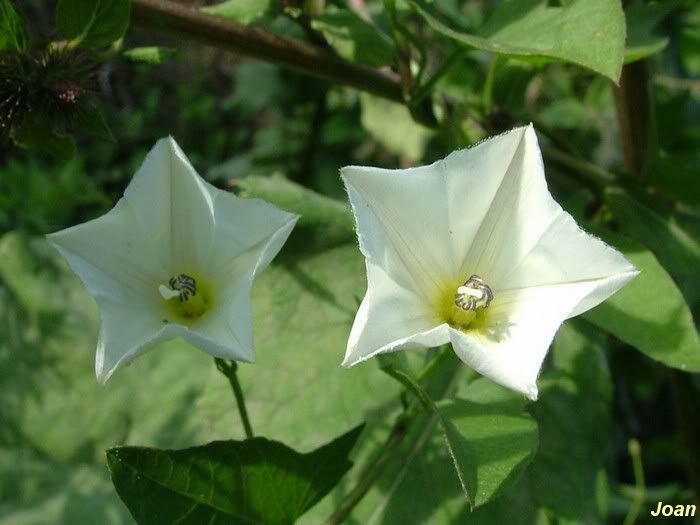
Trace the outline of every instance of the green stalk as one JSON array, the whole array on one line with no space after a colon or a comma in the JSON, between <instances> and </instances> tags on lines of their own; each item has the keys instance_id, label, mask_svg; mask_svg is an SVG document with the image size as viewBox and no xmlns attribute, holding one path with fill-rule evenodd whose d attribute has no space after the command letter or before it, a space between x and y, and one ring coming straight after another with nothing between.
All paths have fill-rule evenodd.
<instances>
[{"instance_id":1,"label":"green stalk","mask_svg":"<svg viewBox=\"0 0 700 525\"><path fill-rule=\"evenodd\" d=\"M247 440L254 437L253 431L249 419L241 386L237 376L237 372L238 364L234 361L229 362L220 358L215 358L215 363L218 370L227 377L231 386L236 402Z\"/></svg>"},{"instance_id":2,"label":"green stalk","mask_svg":"<svg viewBox=\"0 0 700 525\"><path fill-rule=\"evenodd\" d=\"M330 517L325 521L323 525L338 525L344 522L371 488L376 480L382 475L387 464L407 434L412 424L420 412L421 401L413 395L413 400L403 406L403 410L394 423L385 442L378 448L372 460L366 465L353 489L344 497L340 505ZM419 372L417 381L428 379L451 354L450 348L445 348L442 353L433 359ZM391 368L382 370L391 375L396 379L402 381L395 375L391 374ZM454 387L454 377L447 389L448 392ZM401 394L402 398L410 390L406 389Z\"/></svg>"},{"instance_id":3,"label":"green stalk","mask_svg":"<svg viewBox=\"0 0 700 525\"><path fill-rule=\"evenodd\" d=\"M173 33L181 40L190 40L230 51L235 53L293 69L313 76L325 78L342 85L347 85L396 102L403 102L402 87L394 74L343 60L325 49L297 40L274 34L255 27L247 26L216 16L207 14L197 9L169 0L132 0L132 21L155 31Z\"/></svg>"},{"instance_id":4,"label":"green stalk","mask_svg":"<svg viewBox=\"0 0 700 525\"><path fill-rule=\"evenodd\" d=\"M641 455L641 448L639 442L635 439L631 439L628 444L628 450L632 462L635 484L633 501L628 513L622 525L634 525L640 514L643 508L645 500L645 480L642 460Z\"/></svg>"}]
</instances>

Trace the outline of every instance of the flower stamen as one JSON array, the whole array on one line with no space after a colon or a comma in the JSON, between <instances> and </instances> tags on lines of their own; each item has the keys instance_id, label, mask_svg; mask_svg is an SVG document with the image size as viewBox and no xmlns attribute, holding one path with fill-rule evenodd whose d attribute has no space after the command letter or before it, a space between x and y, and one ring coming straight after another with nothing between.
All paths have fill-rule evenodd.
<instances>
[{"instance_id":1,"label":"flower stamen","mask_svg":"<svg viewBox=\"0 0 700 525\"><path fill-rule=\"evenodd\" d=\"M164 304L166 311L166 317L170 317L177 322L188 325L201 318L212 309L215 297L215 290L209 281L197 274L189 272L179 274L169 279L167 285L159 285L160 296L164 299Z\"/></svg>"},{"instance_id":2,"label":"flower stamen","mask_svg":"<svg viewBox=\"0 0 700 525\"><path fill-rule=\"evenodd\" d=\"M181 274L168 280L169 288L163 285L159 285L159 292L164 299L169 300L179 296L180 302L185 302L196 295L196 282L194 278L185 274Z\"/></svg>"},{"instance_id":3,"label":"flower stamen","mask_svg":"<svg viewBox=\"0 0 700 525\"><path fill-rule=\"evenodd\" d=\"M454 302L456 306L465 311L476 311L477 308L488 308L494 296L490 287L477 275L473 274L463 285L458 287L457 292L454 297Z\"/></svg>"}]
</instances>

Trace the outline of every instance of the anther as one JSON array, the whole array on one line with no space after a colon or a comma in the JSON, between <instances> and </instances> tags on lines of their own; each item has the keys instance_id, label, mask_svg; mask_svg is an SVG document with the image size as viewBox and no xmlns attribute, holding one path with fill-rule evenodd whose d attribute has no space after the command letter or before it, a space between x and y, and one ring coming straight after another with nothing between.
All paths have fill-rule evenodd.
<instances>
[{"instance_id":1,"label":"anther","mask_svg":"<svg viewBox=\"0 0 700 525\"><path fill-rule=\"evenodd\" d=\"M195 279L185 274L181 274L177 276L170 278L168 283L169 287L162 285L159 286L159 292L164 299L169 300L179 296L180 302L186 302L192 297L196 295L196 283Z\"/></svg>"},{"instance_id":2,"label":"anther","mask_svg":"<svg viewBox=\"0 0 700 525\"><path fill-rule=\"evenodd\" d=\"M478 275L474 274L461 286L459 286L455 295L455 305L460 308L467 311L476 311L477 308L488 308L494 296L491 289Z\"/></svg>"}]
</instances>

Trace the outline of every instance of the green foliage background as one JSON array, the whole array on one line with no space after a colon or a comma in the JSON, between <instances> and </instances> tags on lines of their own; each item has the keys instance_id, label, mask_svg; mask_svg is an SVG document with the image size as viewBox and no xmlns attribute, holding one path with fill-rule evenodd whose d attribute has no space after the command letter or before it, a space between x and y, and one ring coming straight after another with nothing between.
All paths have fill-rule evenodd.
<instances>
[{"instance_id":1,"label":"green foliage background","mask_svg":"<svg viewBox=\"0 0 700 525\"><path fill-rule=\"evenodd\" d=\"M378 482L355 509L349 524L469 523L619 523L639 511L636 523L651 523L648 512L659 500L676 505L696 501L700 472L700 344L695 322L700 312L700 80L700 6L694 2L627 2L592 0L469 2L456 0L396 2L395 17L408 34L398 35L386 9L395 2L367 1L358 13L345 2L330 2L321 16L304 15L304 2L256 2L229 0L206 11L329 48L345 59L374 67L394 65L413 39L423 43L426 71L413 96L429 100L440 125L428 128L417 109L218 50L193 45L130 27L119 51L100 63L95 94L113 139L76 132L77 154L65 162L16 145L6 136L0 150L0 525L132 523L109 478L104 450L123 444L175 449L244 436L227 382L207 356L176 340L140 358L101 387L94 381L93 362L99 315L91 299L41 236L95 217L112 207L149 149L161 136L172 134L201 174L219 187L264 198L303 217L274 265L257 280L253 289L257 363L239 368L255 433L303 452L314 450L364 421L367 425L351 456L357 465L300 523L320 523L342 500L400 412L400 386L371 362L346 370L339 367L355 311L365 288L364 269L337 169L350 163L399 168L426 163L513 126L533 122L543 146L548 182L558 201L587 227L624 252L643 273L609 302L562 326L540 378L541 400L530 404L451 361L439 370L428 393L441 402L413 425ZM23 17L35 44L61 38L92 48L106 48L125 32L124 10L55 20L42 1L1 2L0 49L28 49ZM623 63L645 58L648 85L650 118L644 172L635 176L625 164L613 88ZM440 416L457 428L452 444L469 475L475 511L469 510L440 430ZM391 365L413 376L436 351L399 356ZM87 3L58 2L77 14ZM637 460L645 469L643 485L633 473ZM107 26L91 22L95 15L110 18ZM441 71L432 85L424 80Z\"/></svg>"}]
</instances>

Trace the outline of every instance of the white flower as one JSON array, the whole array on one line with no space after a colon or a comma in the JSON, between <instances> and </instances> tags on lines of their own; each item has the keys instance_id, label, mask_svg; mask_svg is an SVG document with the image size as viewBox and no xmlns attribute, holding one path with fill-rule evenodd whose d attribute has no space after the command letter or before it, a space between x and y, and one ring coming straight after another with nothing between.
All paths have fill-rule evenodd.
<instances>
[{"instance_id":1,"label":"white flower","mask_svg":"<svg viewBox=\"0 0 700 525\"><path fill-rule=\"evenodd\" d=\"M105 382L117 368L149 349L155 343L180 336L213 356L249 362L254 360L250 291L253 278L266 267L281 248L298 218L258 199L242 199L218 189L201 179L171 137L157 142L126 189L123 197L110 212L96 219L50 235L48 239L57 248L97 301L101 312L101 325L97 347L96 370L98 381Z\"/></svg>"},{"instance_id":2,"label":"white flower","mask_svg":"<svg viewBox=\"0 0 700 525\"><path fill-rule=\"evenodd\" d=\"M366 259L368 287L352 328L343 365L348 367L381 353L416 347L436 347L450 342L460 359L483 375L534 400L537 396L536 379L549 346L561 322L601 303L639 273L619 252L581 230L553 199L547 189L540 151L532 126L516 129L466 150L458 151L429 166L400 170L390 170L367 167L345 167L341 171L357 223L360 248Z\"/></svg>"}]
</instances>

